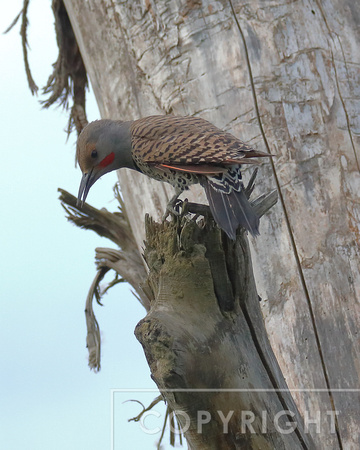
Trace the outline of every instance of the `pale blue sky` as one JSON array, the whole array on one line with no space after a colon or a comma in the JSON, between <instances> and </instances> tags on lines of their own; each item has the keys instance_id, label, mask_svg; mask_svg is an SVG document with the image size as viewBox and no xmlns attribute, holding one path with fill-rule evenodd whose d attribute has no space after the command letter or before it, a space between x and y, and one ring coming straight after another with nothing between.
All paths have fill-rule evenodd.
<instances>
[{"instance_id":1,"label":"pale blue sky","mask_svg":"<svg viewBox=\"0 0 360 450\"><path fill-rule=\"evenodd\" d=\"M9 34L0 36L1 70L0 74L1 104L0 110L2 146L1 156L1 292L0 338L2 343L0 397L0 448L5 450L110 449L110 389L153 388L143 351L133 334L134 326L146 313L125 285L118 285L104 297L104 308L96 307L96 313L102 332L102 370L97 374L90 372L86 361L84 304L88 289L95 274L94 247L115 245L91 232L78 229L67 222L59 202L57 188L61 187L76 195L80 179L80 170L74 167L74 136L66 143L67 115L59 109L41 110L38 99L30 95L24 71L18 25ZM29 58L35 81L42 87L45 83L57 56L50 0L31 0L29 10ZM138 404L120 404L130 397L150 402L156 393L144 394L116 394L115 449L154 449L157 436L146 436L135 423L128 424L126 418L139 412ZM97 182L87 199L95 206L116 210L112 189L117 177L114 173ZM4 31L22 7L22 1L1 3L0 30ZM94 98L90 96L89 115L91 120L99 118Z\"/></svg>"}]
</instances>

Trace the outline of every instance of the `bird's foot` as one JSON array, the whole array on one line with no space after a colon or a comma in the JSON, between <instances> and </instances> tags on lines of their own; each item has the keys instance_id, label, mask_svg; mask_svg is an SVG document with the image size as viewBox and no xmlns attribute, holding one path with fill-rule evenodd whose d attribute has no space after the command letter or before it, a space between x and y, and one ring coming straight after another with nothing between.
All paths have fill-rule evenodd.
<instances>
[{"instance_id":1,"label":"bird's foot","mask_svg":"<svg viewBox=\"0 0 360 450\"><path fill-rule=\"evenodd\" d=\"M212 220L212 215L209 206L203 204L188 202L187 198L183 205L183 208L181 216L183 216L191 214L192 216L190 220L195 223L201 229L205 227L209 220Z\"/></svg>"},{"instance_id":2,"label":"bird's foot","mask_svg":"<svg viewBox=\"0 0 360 450\"><path fill-rule=\"evenodd\" d=\"M182 200L177 197L181 194L179 193L174 195L167 205L165 213L162 219L163 223L170 214L178 218L186 216L188 214L192 214L193 216L191 220L196 221L202 215L206 221L208 217L212 217L209 206L202 204L195 203L189 202L187 198Z\"/></svg>"},{"instance_id":3,"label":"bird's foot","mask_svg":"<svg viewBox=\"0 0 360 450\"><path fill-rule=\"evenodd\" d=\"M162 221L165 222L165 221L169 215L179 216L183 213L179 211L182 206L183 208L183 204L184 202L180 199L178 198L181 193L181 192L182 191L178 192L171 198L166 207L166 210L162 218Z\"/></svg>"},{"instance_id":4,"label":"bird's foot","mask_svg":"<svg viewBox=\"0 0 360 450\"><path fill-rule=\"evenodd\" d=\"M193 216L191 219L192 221L197 222L198 218L202 216L204 219L205 224L209 217L212 217L209 206L202 204L190 202L189 203L187 199L186 198L182 206L182 211L181 216L184 216L188 214L192 214Z\"/></svg>"}]
</instances>

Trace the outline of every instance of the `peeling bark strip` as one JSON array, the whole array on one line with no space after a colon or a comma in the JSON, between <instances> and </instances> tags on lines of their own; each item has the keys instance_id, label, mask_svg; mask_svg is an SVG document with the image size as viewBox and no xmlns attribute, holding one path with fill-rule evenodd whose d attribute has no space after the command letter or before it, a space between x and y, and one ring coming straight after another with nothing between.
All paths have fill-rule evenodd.
<instances>
[{"instance_id":1,"label":"peeling bark strip","mask_svg":"<svg viewBox=\"0 0 360 450\"><path fill-rule=\"evenodd\" d=\"M267 338L252 271L250 252L247 240L244 234L239 235L236 243L229 240L210 224L200 231L198 225L186 218L177 219L170 223L157 224L148 217L146 221L146 239L144 257L149 267L149 281L152 291L156 294L149 313L136 327L135 334L143 346L154 380L184 429L189 446L193 449L228 449L232 448L261 449L310 449L315 448L310 436L304 432L303 422L287 387ZM233 295L231 312L228 302L224 311L222 298L216 294L214 275L215 268L218 280L229 280ZM228 418L227 429L224 433L224 417ZM290 434L280 431L288 430L290 426L294 429Z\"/></svg>"},{"instance_id":2,"label":"peeling bark strip","mask_svg":"<svg viewBox=\"0 0 360 450\"><path fill-rule=\"evenodd\" d=\"M360 291L360 205L359 200L360 86L360 3L348 0L249 2L234 0L192 2L185 0L125 0L121 2L88 0L65 0L66 5L103 117L133 119L153 114L169 113L200 116L229 131L262 151L266 151L266 142L272 153L277 155L273 165L262 165L258 179L259 192L269 192L277 183L287 217L279 207L273 209L261 226L261 236L252 244L255 275L271 344L290 388L303 390L294 394L299 410L314 419L319 412L325 418L328 411L339 411L336 434L331 431L330 421L321 420L319 433L315 425L309 427L318 449L357 449L359 445L360 398L358 393L313 391L317 389L360 389L360 309L359 305ZM140 249L144 238L143 218L146 211L156 218L161 217L166 203L172 193L168 187L124 171L119 175L131 226ZM201 193L192 191L191 201L202 201ZM243 33L244 41L239 34L239 26Z\"/></svg>"},{"instance_id":3,"label":"peeling bark strip","mask_svg":"<svg viewBox=\"0 0 360 450\"><path fill-rule=\"evenodd\" d=\"M87 76L85 67L70 22L63 0L52 0L52 8L54 15L56 36L59 52L57 60L53 65L54 69L43 89L43 94L51 94L48 98L40 102L45 109L56 103L62 106L67 110L69 109L69 100L73 100L73 105L70 113L67 132L70 134L74 125L79 134L87 123L85 108L85 91L87 87ZM28 16L28 9L30 0L23 0L23 8L5 32L9 32L16 24L20 17L22 18L21 29L20 33L22 42L24 63L29 87L32 94L37 94L38 87L32 77L30 66L28 60L28 51L27 30L29 25Z\"/></svg>"},{"instance_id":4,"label":"peeling bark strip","mask_svg":"<svg viewBox=\"0 0 360 450\"><path fill-rule=\"evenodd\" d=\"M84 64L63 0L52 0L52 7L55 19L55 25L57 42L59 50L59 54L57 60L54 65L54 69L48 80L46 85L43 89L43 94L50 94L49 98L41 103L47 108L56 103L62 105L65 109L69 109L69 97L73 100L68 126L68 133L69 135L74 125L79 134L87 122L85 110L85 93L88 85L86 70Z\"/></svg>"}]
</instances>

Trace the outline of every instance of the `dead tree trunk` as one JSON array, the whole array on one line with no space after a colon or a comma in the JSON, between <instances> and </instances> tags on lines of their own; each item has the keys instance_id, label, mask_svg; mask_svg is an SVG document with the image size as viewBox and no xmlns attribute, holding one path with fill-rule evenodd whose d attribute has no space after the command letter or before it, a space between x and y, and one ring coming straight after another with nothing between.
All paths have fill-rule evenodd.
<instances>
[{"instance_id":1,"label":"dead tree trunk","mask_svg":"<svg viewBox=\"0 0 360 450\"><path fill-rule=\"evenodd\" d=\"M255 276L262 302L269 338L290 388L300 390L294 396L300 411L313 419L319 417L319 427L309 427L318 449L358 449L360 406L358 390L360 385L358 328L360 324L359 220L360 212L358 199L360 111L359 92L360 53L358 49L360 3L334 0L286 2L192 1L102 1L65 0L66 5L103 117L130 119L158 113L167 113L200 115L263 150L278 155L273 164L261 167L259 190L264 193L277 186L282 208L275 208L261 225L261 237L252 243ZM139 248L144 240L143 216L147 211L155 218L160 218L172 189L124 170L119 175L130 222ZM338 410L334 433L327 414ZM201 193L194 190L192 200L202 200Z\"/></svg>"},{"instance_id":2,"label":"dead tree trunk","mask_svg":"<svg viewBox=\"0 0 360 450\"><path fill-rule=\"evenodd\" d=\"M144 256L150 270L149 277L150 285L154 293L154 301L148 314L137 326L136 335L142 344L155 381L181 425L191 449L311 449L315 448L310 436L305 433L303 422L290 394L267 338L252 270L250 251L247 238L242 233L234 243L228 239L208 220L202 229L192 220L180 217L170 223L158 224L149 219L146 224L147 236ZM273 203L270 195L259 205L264 211Z\"/></svg>"}]
</instances>

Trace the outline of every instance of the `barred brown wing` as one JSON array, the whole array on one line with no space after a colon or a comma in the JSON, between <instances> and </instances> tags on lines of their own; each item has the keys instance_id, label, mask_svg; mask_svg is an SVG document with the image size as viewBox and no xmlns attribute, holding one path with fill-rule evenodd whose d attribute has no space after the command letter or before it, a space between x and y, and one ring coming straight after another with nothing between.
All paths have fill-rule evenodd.
<instances>
[{"instance_id":1,"label":"barred brown wing","mask_svg":"<svg viewBox=\"0 0 360 450\"><path fill-rule=\"evenodd\" d=\"M223 131L204 119L193 117L167 116L151 116L133 122L131 129L133 154L138 158L147 163L182 165L220 164L225 165L250 162L243 159L259 156L269 156L261 152L258 152L231 134Z\"/></svg>"}]
</instances>

